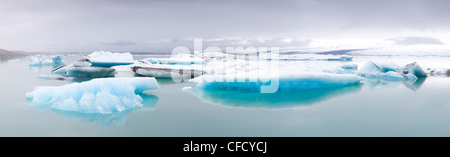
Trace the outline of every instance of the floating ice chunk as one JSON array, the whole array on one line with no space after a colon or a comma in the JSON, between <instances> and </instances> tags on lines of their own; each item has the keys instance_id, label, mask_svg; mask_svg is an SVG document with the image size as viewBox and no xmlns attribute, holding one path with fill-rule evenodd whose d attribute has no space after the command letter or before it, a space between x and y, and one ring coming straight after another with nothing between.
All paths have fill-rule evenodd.
<instances>
[{"instance_id":1,"label":"floating ice chunk","mask_svg":"<svg viewBox=\"0 0 450 157\"><path fill-rule=\"evenodd\" d=\"M158 85L155 78L104 78L102 79L93 79L93 80L81 83L74 83L58 87L52 86L42 86L36 87L33 91L26 94L27 97L36 105L49 105L54 109L59 110L72 111L84 113L95 113L108 114L136 108L143 106L143 99L138 94L142 93L147 90L157 89Z\"/></svg>"},{"instance_id":2,"label":"floating ice chunk","mask_svg":"<svg viewBox=\"0 0 450 157\"><path fill-rule=\"evenodd\" d=\"M22 61L19 59L11 59L7 61L10 63L18 63Z\"/></svg>"},{"instance_id":3,"label":"floating ice chunk","mask_svg":"<svg viewBox=\"0 0 450 157\"><path fill-rule=\"evenodd\" d=\"M72 65L62 66L58 67L53 70L52 73L66 76L71 77L89 77L94 78L107 77L111 77L115 75L115 69L111 68L102 67L84 66L75 66L75 64L70 64Z\"/></svg>"},{"instance_id":4,"label":"floating ice chunk","mask_svg":"<svg viewBox=\"0 0 450 157\"><path fill-rule=\"evenodd\" d=\"M31 56L30 59L30 66L43 66L56 65L60 65L64 63L61 56L51 56L51 59L44 59L43 57L39 56Z\"/></svg>"},{"instance_id":5,"label":"floating ice chunk","mask_svg":"<svg viewBox=\"0 0 450 157\"><path fill-rule=\"evenodd\" d=\"M108 67L120 65L127 65L132 64L135 62L131 53L115 53L104 51L97 51L88 55L86 58L92 65L93 66Z\"/></svg>"},{"instance_id":6,"label":"floating ice chunk","mask_svg":"<svg viewBox=\"0 0 450 157\"><path fill-rule=\"evenodd\" d=\"M42 65L42 59L39 57L35 56L31 56L30 59L30 64L28 65L33 66L37 66Z\"/></svg>"},{"instance_id":7,"label":"floating ice chunk","mask_svg":"<svg viewBox=\"0 0 450 157\"><path fill-rule=\"evenodd\" d=\"M197 82L197 87L205 89L218 89L233 90L256 91L261 91L261 86L269 86L278 84L278 90L306 90L326 88L332 87L336 87L359 84L361 79L361 78L355 75L347 74L335 74L320 72L299 72L295 73L289 72L284 72L279 75L277 80L269 77L263 76L258 77L258 75L242 75L230 76L236 78L230 81L228 80L226 75L203 75L199 77L192 79L193 82ZM260 80L271 80L269 81L262 81ZM215 80L222 80L220 81L213 81Z\"/></svg>"},{"instance_id":8,"label":"floating ice chunk","mask_svg":"<svg viewBox=\"0 0 450 157\"><path fill-rule=\"evenodd\" d=\"M341 65L340 68L350 70L356 70L358 66L356 65L358 64L343 64L345 65Z\"/></svg>"},{"instance_id":9,"label":"floating ice chunk","mask_svg":"<svg viewBox=\"0 0 450 157\"><path fill-rule=\"evenodd\" d=\"M427 68L428 69L424 70L427 74L429 74L433 76L439 76L450 77L450 69L440 68L441 69Z\"/></svg>"},{"instance_id":10,"label":"floating ice chunk","mask_svg":"<svg viewBox=\"0 0 450 157\"><path fill-rule=\"evenodd\" d=\"M415 82L418 78L419 77L424 77L427 75L426 74L420 66L416 63L415 62L407 65L403 67L401 67L393 63L389 63L377 64L371 61L369 61L369 62L362 66L358 72L358 75L371 79L381 79L389 81L408 81Z\"/></svg>"},{"instance_id":11,"label":"floating ice chunk","mask_svg":"<svg viewBox=\"0 0 450 157\"><path fill-rule=\"evenodd\" d=\"M406 74L410 73L418 77L425 77L427 76L424 70L415 62L408 64L401 69L401 72L405 74Z\"/></svg>"},{"instance_id":12,"label":"floating ice chunk","mask_svg":"<svg viewBox=\"0 0 450 157\"><path fill-rule=\"evenodd\" d=\"M351 61L353 57L351 56L345 55L343 55L338 58L330 58L325 60L332 61L343 61L343 62L347 61Z\"/></svg>"},{"instance_id":13,"label":"floating ice chunk","mask_svg":"<svg viewBox=\"0 0 450 157\"><path fill-rule=\"evenodd\" d=\"M188 90L193 88L190 86L186 86L181 89L183 90Z\"/></svg>"},{"instance_id":14,"label":"floating ice chunk","mask_svg":"<svg viewBox=\"0 0 450 157\"><path fill-rule=\"evenodd\" d=\"M94 78L105 77L110 77L114 76L115 72L116 71L112 68L96 67L78 67L72 66L74 67L67 67L66 70L66 76L73 77L90 77Z\"/></svg>"},{"instance_id":15,"label":"floating ice chunk","mask_svg":"<svg viewBox=\"0 0 450 157\"><path fill-rule=\"evenodd\" d=\"M139 64L141 65L132 66L132 71L139 75L160 78L193 78L199 76L203 74L202 67L197 65L174 65L154 64Z\"/></svg>"},{"instance_id":16,"label":"floating ice chunk","mask_svg":"<svg viewBox=\"0 0 450 157\"><path fill-rule=\"evenodd\" d=\"M343 55L328 55L310 54L298 54L288 55L284 54L274 58L272 57L268 57L260 56L267 60L273 60L292 61L339 61L343 62L352 61L353 56Z\"/></svg>"},{"instance_id":17,"label":"floating ice chunk","mask_svg":"<svg viewBox=\"0 0 450 157\"><path fill-rule=\"evenodd\" d=\"M60 65L65 63L64 62L61 56L52 56L52 64L56 65Z\"/></svg>"},{"instance_id":18,"label":"floating ice chunk","mask_svg":"<svg viewBox=\"0 0 450 157\"><path fill-rule=\"evenodd\" d=\"M205 62L205 60L201 58L194 58L190 57L178 58L173 57L169 58L146 58L142 60L153 64L171 64L169 65L177 64L182 65L199 64L204 64Z\"/></svg>"}]
</instances>

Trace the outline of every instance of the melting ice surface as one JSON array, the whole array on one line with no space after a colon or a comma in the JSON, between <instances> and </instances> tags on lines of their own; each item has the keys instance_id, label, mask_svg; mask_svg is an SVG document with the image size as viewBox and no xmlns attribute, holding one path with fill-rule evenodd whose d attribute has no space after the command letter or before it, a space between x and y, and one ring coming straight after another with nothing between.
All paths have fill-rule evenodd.
<instances>
[{"instance_id":1,"label":"melting ice surface","mask_svg":"<svg viewBox=\"0 0 450 157\"><path fill-rule=\"evenodd\" d=\"M81 83L74 83L58 87L52 86L42 86L36 87L33 91L26 94L27 97L36 105L50 105L52 108L57 110L72 111L84 113L93 113L108 114L136 108L142 106L143 99L138 94L142 93L147 90L157 89L158 85L155 78L105 78L101 79L96 79Z\"/></svg>"}]
</instances>

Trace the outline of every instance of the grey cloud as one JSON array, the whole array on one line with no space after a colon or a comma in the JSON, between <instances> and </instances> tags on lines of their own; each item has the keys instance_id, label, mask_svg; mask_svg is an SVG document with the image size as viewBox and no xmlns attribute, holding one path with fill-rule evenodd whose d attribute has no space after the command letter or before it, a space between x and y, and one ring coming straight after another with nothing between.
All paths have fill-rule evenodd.
<instances>
[{"instance_id":1,"label":"grey cloud","mask_svg":"<svg viewBox=\"0 0 450 157\"><path fill-rule=\"evenodd\" d=\"M303 38L307 39L326 38L373 37L364 33L373 32L382 39L389 38L384 35L401 30L450 30L450 21L447 17L450 13L450 1L444 0L377 0L301 0L225 0L221 1L199 0L188 1L164 0L145 1L141 0L100 0L92 1L62 0L0 0L0 48L19 50L38 51L71 51L75 50L88 51L99 49L109 49L113 51L148 51L156 49L172 49L174 44L137 44L130 49L125 46L114 46L117 44L98 44L98 41L113 41L119 39L126 41L155 41L165 39L174 39L178 40L191 37L210 39L216 38L237 37L250 40L261 37L276 38ZM283 45L283 42L273 41L275 45ZM259 43L252 41L253 45Z\"/></svg>"},{"instance_id":2,"label":"grey cloud","mask_svg":"<svg viewBox=\"0 0 450 157\"><path fill-rule=\"evenodd\" d=\"M101 42L101 44L105 45L120 46L133 46L138 44L135 43L130 41L118 40L119 41L111 42Z\"/></svg>"},{"instance_id":3,"label":"grey cloud","mask_svg":"<svg viewBox=\"0 0 450 157\"><path fill-rule=\"evenodd\" d=\"M397 45L412 45L429 44L434 44L441 45L445 44L440 40L435 38L429 37L425 37L411 36L409 37L405 37L392 39L388 39L388 40L393 41Z\"/></svg>"}]
</instances>

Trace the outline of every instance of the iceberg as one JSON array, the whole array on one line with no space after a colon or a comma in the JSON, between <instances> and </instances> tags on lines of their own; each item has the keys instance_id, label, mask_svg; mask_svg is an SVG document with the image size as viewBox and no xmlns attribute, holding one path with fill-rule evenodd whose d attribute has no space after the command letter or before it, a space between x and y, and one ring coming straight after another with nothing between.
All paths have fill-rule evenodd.
<instances>
[{"instance_id":1,"label":"iceberg","mask_svg":"<svg viewBox=\"0 0 450 157\"><path fill-rule=\"evenodd\" d=\"M406 74L410 73L418 77L426 77L427 75L423 69L415 62L405 65L402 69L399 70L404 74Z\"/></svg>"},{"instance_id":2,"label":"iceberg","mask_svg":"<svg viewBox=\"0 0 450 157\"><path fill-rule=\"evenodd\" d=\"M86 58L92 65L92 66L105 67L110 67L120 65L129 65L134 63L134 61L133 57L131 53L115 53L104 51L97 51L88 55Z\"/></svg>"},{"instance_id":3,"label":"iceberg","mask_svg":"<svg viewBox=\"0 0 450 157\"><path fill-rule=\"evenodd\" d=\"M11 59L7 61L10 63L20 63L22 61L19 59Z\"/></svg>"},{"instance_id":4,"label":"iceberg","mask_svg":"<svg viewBox=\"0 0 450 157\"><path fill-rule=\"evenodd\" d=\"M348 70L356 70L358 66L356 65L358 64L343 64L345 65L341 65L340 68Z\"/></svg>"},{"instance_id":5,"label":"iceberg","mask_svg":"<svg viewBox=\"0 0 450 157\"><path fill-rule=\"evenodd\" d=\"M233 76L227 75L203 75L199 77L190 80L197 83L197 88L208 89L236 90L249 91L258 91L262 92L261 88L264 86L278 85L277 86L278 91L293 90L307 90L346 86L360 84L361 78L355 75L351 74L336 74L321 72L284 72L279 74L277 79L270 78L265 76L251 75L237 75ZM226 79L231 77L231 78L236 78L231 80ZM264 82L260 80L271 80ZM213 81L215 80L223 80L221 81Z\"/></svg>"},{"instance_id":6,"label":"iceberg","mask_svg":"<svg viewBox=\"0 0 450 157\"><path fill-rule=\"evenodd\" d=\"M44 59L43 57L37 56L31 56L30 58L30 62L29 66L45 66L56 65L60 65L64 64L64 61L63 61L61 56L51 56L51 59Z\"/></svg>"},{"instance_id":7,"label":"iceberg","mask_svg":"<svg viewBox=\"0 0 450 157\"><path fill-rule=\"evenodd\" d=\"M264 58L267 60L271 60L290 61L336 61L345 62L352 61L353 57L354 56L344 55L330 55L312 54L283 54L278 57L272 58L273 57Z\"/></svg>"},{"instance_id":8,"label":"iceberg","mask_svg":"<svg viewBox=\"0 0 450 157\"><path fill-rule=\"evenodd\" d=\"M136 65L131 67L132 71L139 75L160 78L193 78L201 75L204 73L202 70L201 66L189 65L173 65L153 64L144 64L140 65Z\"/></svg>"},{"instance_id":9,"label":"iceberg","mask_svg":"<svg viewBox=\"0 0 450 157\"><path fill-rule=\"evenodd\" d=\"M126 110L132 109L143 106L143 100L141 96L137 95L145 91L159 88L155 78L102 78L80 83L74 83L58 87L54 86L38 86L31 92L26 93L26 97L31 100L32 103L39 106L51 106L52 109L85 113L92 113L109 114Z\"/></svg>"},{"instance_id":10,"label":"iceberg","mask_svg":"<svg viewBox=\"0 0 450 157\"><path fill-rule=\"evenodd\" d=\"M206 62L205 60L201 58L185 57L184 58L178 57L173 57L169 58L146 58L142 60L152 64L164 64L175 65L173 64L182 65L201 64L203 64Z\"/></svg>"},{"instance_id":11,"label":"iceberg","mask_svg":"<svg viewBox=\"0 0 450 157\"><path fill-rule=\"evenodd\" d=\"M115 69L111 68L102 67L86 66L90 64L90 63L75 62L74 64L68 65L64 65L56 68L52 70L52 73L70 77L85 77L96 78L107 77L111 77L115 75Z\"/></svg>"},{"instance_id":12,"label":"iceberg","mask_svg":"<svg viewBox=\"0 0 450 157\"><path fill-rule=\"evenodd\" d=\"M371 61L369 61L369 62L362 66L357 73L358 73L359 76L371 79L380 79L390 81L406 81L415 82L418 78L419 77L425 77L427 76L423 69L419 66L416 62L405 65L407 66L401 67L393 63L384 63L378 64Z\"/></svg>"}]
</instances>

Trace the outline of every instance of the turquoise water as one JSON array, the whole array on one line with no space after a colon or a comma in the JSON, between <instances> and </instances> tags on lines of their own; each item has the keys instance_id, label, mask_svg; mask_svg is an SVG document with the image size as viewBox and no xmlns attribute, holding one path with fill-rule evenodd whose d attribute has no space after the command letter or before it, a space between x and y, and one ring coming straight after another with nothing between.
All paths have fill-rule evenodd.
<instances>
[{"instance_id":1,"label":"turquoise water","mask_svg":"<svg viewBox=\"0 0 450 157\"><path fill-rule=\"evenodd\" d=\"M146 95L141 95L144 99L144 107L137 109L108 115L86 114L58 111L47 108L39 108L32 105L25 97L25 93L32 91L35 86L58 86L74 82L71 80L50 80L37 78L42 74L50 74L51 67L28 67L28 59L24 58L18 63L1 62L0 67L0 136L450 136L450 77L429 77L411 85L400 82L391 82L367 81L363 84L341 88L334 88L319 90L265 94L247 92L219 91L205 91L192 88L183 91L183 87L195 85L189 82L174 83L170 80L158 79L160 89L151 91ZM355 63L365 62L368 57L354 57ZM75 56L69 57L63 57L68 63L80 57ZM78 82L84 80L74 80Z\"/></svg>"}]
</instances>

